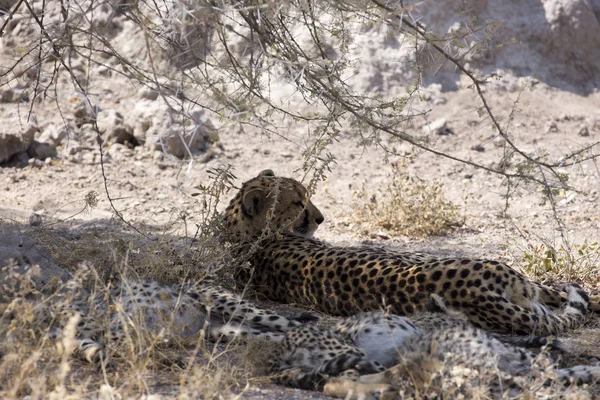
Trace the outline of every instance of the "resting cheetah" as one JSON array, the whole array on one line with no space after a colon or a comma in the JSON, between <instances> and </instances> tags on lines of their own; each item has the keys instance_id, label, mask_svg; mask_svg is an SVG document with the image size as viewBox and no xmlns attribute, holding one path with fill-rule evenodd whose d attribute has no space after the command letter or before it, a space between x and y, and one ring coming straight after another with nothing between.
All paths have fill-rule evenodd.
<instances>
[{"instance_id":1,"label":"resting cheetah","mask_svg":"<svg viewBox=\"0 0 600 400\"><path fill-rule=\"evenodd\" d=\"M97 363L106 358L105 349L105 341L122 339L126 330L133 332L136 328L155 333L161 332L167 339L175 337L188 337L199 334L204 328L208 336L215 340L229 340L237 337L256 336L281 341L284 333L291 330L304 322L316 319L313 313L300 313L291 319L260 308L229 292L208 284L193 284L163 285L153 281L121 281L106 291L102 290L93 296L83 289L80 281L76 279L68 282L67 288L58 295L49 296L50 313L45 316L58 323L59 329L75 314L80 318L77 327L77 353L90 362Z\"/></svg>"},{"instance_id":2,"label":"resting cheetah","mask_svg":"<svg viewBox=\"0 0 600 400\"><path fill-rule=\"evenodd\" d=\"M478 389L485 388L480 397L500 398L507 391L510 398L517 396L528 387L528 380L540 378L542 384L550 385L553 379L567 385L592 383L600 379L600 366L579 366L559 369L551 367L540 369L535 366L543 359L551 363L545 354L537 357L529 350L506 343L480 329L472 327L462 313L446 310L442 299L434 294L430 299L441 313L416 313L412 319L378 312L359 314L341 321L333 328L304 326L288 332L273 363L274 381L290 386L312 390L324 390L326 394L344 398L354 395L370 396L388 394L387 398L396 398L400 392L418 391L422 397L429 391L451 397L454 390L470 399ZM583 292L575 286L567 286L569 301L587 307L587 302ZM455 378L466 374L471 380L463 383Z\"/></svg>"},{"instance_id":3,"label":"resting cheetah","mask_svg":"<svg viewBox=\"0 0 600 400\"><path fill-rule=\"evenodd\" d=\"M425 310L431 292L440 295L448 305L463 311L474 326L491 331L524 334L537 333L541 334L561 332L578 326L583 320L579 304L571 304L560 291L534 282L505 264L497 261L456 258L437 258L423 254L387 252L368 248L334 247L310 238L325 218L309 199L309 192L302 184L290 178L276 177L272 170L266 170L244 184L224 212L229 241L239 243L247 253L254 271L241 270L237 276L238 282L245 285L251 282L255 289L274 301L304 303L332 315L349 316L361 311L376 311L384 309L399 315L408 315ZM599 304L593 304L594 309L600 309Z\"/></svg>"}]
</instances>

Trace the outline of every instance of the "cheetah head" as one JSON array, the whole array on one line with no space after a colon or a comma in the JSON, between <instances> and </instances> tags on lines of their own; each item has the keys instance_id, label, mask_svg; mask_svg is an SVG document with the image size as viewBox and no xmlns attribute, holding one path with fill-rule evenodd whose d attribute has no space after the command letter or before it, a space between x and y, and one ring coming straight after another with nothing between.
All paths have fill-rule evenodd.
<instances>
[{"instance_id":1,"label":"cheetah head","mask_svg":"<svg viewBox=\"0 0 600 400\"><path fill-rule=\"evenodd\" d=\"M246 241L258 238L264 233L287 232L310 238L324 219L322 213L311 203L308 190L299 182L290 178L276 177L272 170L264 170L256 177L244 183L240 191L231 201L225 212L225 218L227 231L231 239L237 241Z\"/></svg>"}]
</instances>

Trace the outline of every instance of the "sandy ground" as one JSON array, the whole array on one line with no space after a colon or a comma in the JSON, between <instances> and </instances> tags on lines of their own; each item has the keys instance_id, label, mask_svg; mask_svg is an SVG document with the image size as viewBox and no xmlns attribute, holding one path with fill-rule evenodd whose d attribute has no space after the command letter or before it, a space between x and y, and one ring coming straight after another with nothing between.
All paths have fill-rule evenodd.
<instances>
[{"instance_id":1,"label":"sandy ground","mask_svg":"<svg viewBox=\"0 0 600 400\"><path fill-rule=\"evenodd\" d=\"M313 201L326 217L316 236L335 244L367 243L435 254L502 259L521 269L524 256L545 243L558 248L600 241L600 162L593 158L558 170L568 174L573 190L557 192L555 212L546 201L539 186L523 186L507 200L504 177L425 152L381 135L379 146L365 144L363 138L342 127L342 134L326 150L336 157L324 181L318 183ZM308 181L312 175L303 173L303 153L315 140L307 125L281 126L280 135L265 135L257 129L238 129L231 124L218 125L219 142L192 162L158 153L146 145L131 149L112 143L104 150L111 155L104 164L104 176L94 135L88 125L75 131L86 138L71 136L62 142L57 159L32 165L11 163L0 166L0 233L16 230L32 237L51 252L59 266L70 269L93 256L95 262L111 263L115 243L134 242L131 258L134 264L157 242L173 244L173 253L158 259L166 260L163 270L180 268L181 249L193 249L196 224L202 224L202 202L192 194L212 181L208 170L231 164L237 186L267 168L280 175ZM596 144L589 154L599 154L600 130L600 92L596 89L580 95L565 84L559 88L533 78L532 90L519 91L520 78L508 75L493 77L484 89L491 107L517 146L534 157L546 152L552 161L580 148ZM378 193L389 184L393 163L407 163L407 172L428 182L441 181L447 198L459 207L465 223L446 235L421 238L394 235L365 221L356 221L356 211L368 200L356 196L356 192ZM497 165L505 149L503 140L492 130L490 118L477 114L481 104L474 91L464 83L444 92L434 85L422 89L423 100L413 106L428 113L407 126L407 133L427 137L438 151L486 166ZM117 110L123 114L123 124L139 125L141 116L165 109L150 108L149 92L104 67L89 67L91 94L100 110ZM564 337L574 351L598 355L600 336L597 318L582 330ZM322 399L320 394L266 385L242 390L246 398ZM34 106L41 133L62 124L52 98L39 99ZM79 95L65 78L57 83L60 95L57 101L65 106L68 123L75 125ZM375 59L365 61L365 70L388 52L387 64L397 67L401 63L376 38L366 38L364 53L377 50ZM24 89L14 86L14 99L0 102L0 117L29 112L29 102L16 99ZM143 46L128 45L131 34L127 22L113 20L126 28L112 27L133 57L145 58ZM36 29L35 24L20 24L14 19L20 33L6 32L13 43L5 41L5 54L9 54L17 36L27 44ZM136 229L150 233L147 239L117 219L113 207ZM97 206L86 209L84 199L92 192L97 193ZM453 134L439 135L433 128L443 121ZM597 294L600 278L586 279L589 290ZM218 210L224 210L235 188L218 203ZM589 266L600 276L600 256ZM167 395L177 393L176 386L157 391ZM384 146L396 147L398 156L384 152ZM88 71L84 62L75 60L80 71ZM405 87L397 87L394 94L403 93ZM507 124L514 110L514 118Z\"/></svg>"},{"instance_id":2,"label":"sandy ground","mask_svg":"<svg viewBox=\"0 0 600 400\"><path fill-rule=\"evenodd\" d=\"M459 206L465 217L465 225L444 236L423 239L395 236L367 225L358 225L352 212L358 201L352 194L362 186L372 193L386 186L391 172L390 162L403 160L398 156L387 159L382 149L361 146L356 138L347 134L329 147L337 159L325 182L320 183L313 201L323 212L327 219L316 235L333 243L351 243L364 242L438 254L501 258L519 267L527 244L538 245L545 241L560 246L560 233L549 206L540 204L542 198L539 188L527 188L510 200L509 218L498 217L505 204L503 178L445 159L422 153L408 163L408 172L427 180L437 179L443 182L446 196ZM215 155L206 163L183 161L167 158L160 160L140 147L132 150L129 156L111 160L105 166L109 192L114 204L127 221L138 227L153 227L155 231L181 237L193 235L201 205L191 194L197 192L196 185L210 183L207 169L229 164L235 166L236 185L269 167L279 175L302 178L303 127L299 126L283 138L263 136L258 132L221 132L221 143L213 149ZM109 236L112 230L124 232L129 239L138 240L138 236L117 221L107 199L100 165L59 159L42 167L4 167L0 169L0 222L40 239L43 244L52 247L53 237L69 242L82 237L75 233L100 231ZM523 107L510 130L516 143L528 152L544 148L553 156L600 140L600 126L592 124L600 117L600 93L584 97L546 87L524 94ZM431 111L429 121L445 118L454 135L445 136L431 135L439 149L463 158L485 164L497 159L502 149L493 137L487 119L480 120L476 114L477 98L468 90L442 94L446 101ZM586 192L560 193L558 215L564 220L565 234L571 243L596 242L600 235L600 215L597 209L600 199L600 173L596 162L591 160L566 170L574 187ZM243 391L246 398L323 398L318 394L269 386ZM600 347L595 321L585 332L570 335L566 340L572 348L592 355ZM516 93L491 93L494 111L501 115L508 114ZM84 196L91 191L97 192L99 201L96 208L82 212ZM29 227L29 217L33 212L43 216L43 226ZM590 137L578 136L579 128L590 121ZM546 132L551 122L556 122L558 132ZM475 145L483 145L484 151L471 150ZM228 201L222 201L219 207L224 208Z\"/></svg>"},{"instance_id":3,"label":"sandy ground","mask_svg":"<svg viewBox=\"0 0 600 400\"><path fill-rule=\"evenodd\" d=\"M210 183L208 169L227 164L233 165L237 185L267 168L273 169L277 174L302 179L303 152L307 138L301 125L280 137L268 137L257 132L220 132L220 143L212 151L214 156L206 163L193 162L166 157L161 161L155 160L152 153L140 147L128 151L125 156L108 161L105 166L108 189L114 205L129 222L183 229L179 215L184 211L189 222L195 222L200 204L191 194L198 192L197 185ZM503 254L499 247L515 239L514 224L552 242L559 235L549 205L540 205L543 198L540 188L526 187L509 202L509 219L497 218L505 205L505 189L503 177L443 158L420 152L408 165L409 173L429 181L436 179L442 181L447 198L459 206L466 217L464 227L449 236L422 240L392 236L391 241L436 253L445 248L496 257ZM40 168L3 167L0 171L0 216L24 224L31 213L40 214L49 221L62 221L73 224L100 219L110 219L114 214L107 199L100 163L74 162L65 157ZM600 108L600 93L584 97L546 87L522 95L519 112L510 130L516 144L526 152L546 151L555 157L600 140ZM352 193L364 186L369 194L384 189L390 178L390 163L405 160L398 156L386 156L385 151L374 146L362 146L357 138L346 133L328 149L337 159L325 181L319 184L313 201L324 213L326 220L317 235L328 240L358 240L372 233L353 229L352 212L358 199ZM447 136L430 135L438 150L484 165L492 165L502 153L501 141L492 134L489 120L477 117L478 99L468 90L443 94L445 104L434 106L428 118L430 122L444 118L454 134ZM600 218L595 207L600 200L600 167L594 159L560 171L569 173L569 181L578 191L558 194L558 216L563 219L569 239L576 242L597 240L600 229ZM517 93L501 92L493 95L493 109L500 117L508 113ZM85 195L92 190L99 194L98 207L69 219L81 209ZM578 130L589 125L589 137L578 136ZM555 122L559 132L547 132L549 124ZM223 209L229 200L224 198L219 207ZM485 151L472 150L479 144ZM407 152L411 149L405 145L399 145ZM89 148L88 152L98 152L98 148ZM485 246L483 253L476 249Z\"/></svg>"}]
</instances>

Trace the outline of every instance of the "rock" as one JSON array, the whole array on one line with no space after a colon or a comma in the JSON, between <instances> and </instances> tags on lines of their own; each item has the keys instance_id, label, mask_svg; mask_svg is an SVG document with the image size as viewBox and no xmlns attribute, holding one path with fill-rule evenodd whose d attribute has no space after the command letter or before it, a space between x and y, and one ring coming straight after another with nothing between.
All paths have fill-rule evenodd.
<instances>
[{"instance_id":1,"label":"rock","mask_svg":"<svg viewBox=\"0 0 600 400\"><path fill-rule=\"evenodd\" d=\"M34 227L41 226L43 222L42 216L41 215L36 213L32 213L29 217L29 225Z\"/></svg>"},{"instance_id":2,"label":"rock","mask_svg":"<svg viewBox=\"0 0 600 400\"><path fill-rule=\"evenodd\" d=\"M20 152L16 154L10 159L9 164L9 165L14 166L22 167L27 166L30 158L29 157L25 151L24 152Z\"/></svg>"},{"instance_id":3,"label":"rock","mask_svg":"<svg viewBox=\"0 0 600 400\"><path fill-rule=\"evenodd\" d=\"M86 101L80 101L76 106L73 115L74 115L77 127L81 127L82 125L87 124L93 123L96 118L96 116L99 111L98 109L94 110L96 112L92 112L92 111Z\"/></svg>"},{"instance_id":4,"label":"rock","mask_svg":"<svg viewBox=\"0 0 600 400\"><path fill-rule=\"evenodd\" d=\"M444 2L444 7L432 7L427 3L414 0L406 0L403 5L411 8L411 17L426 27L433 36L440 37L447 35L454 37L462 35L466 36L482 27L484 32L491 33L491 38L482 45L481 51L473 51L461 58L464 66L469 65L488 75L495 70L501 69L517 76L536 76L537 80L549 85L562 88L574 87L585 92L593 92L600 84L600 52L590 50L600 48L600 2L596 0L521 0L517 3L482 0L449 0ZM445 91L454 89L460 77L456 67L434 51L426 47L420 51L426 52L429 56L423 59L421 67L415 69L422 77L423 84L440 83ZM382 64L398 54L381 46L380 53L370 58L365 57L361 69L374 68L377 64ZM403 63L390 64L393 69L385 71L388 76L402 75L410 81L409 73L401 68ZM515 4L526 13L515 15ZM519 45L505 45L514 41Z\"/></svg>"},{"instance_id":5,"label":"rock","mask_svg":"<svg viewBox=\"0 0 600 400\"><path fill-rule=\"evenodd\" d=\"M580 135L578 136L586 137L590 136L590 134L589 130L587 126L582 126L579 130L578 134Z\"/></svg>"},{"instance_id":6,"label":"rock","mask_svg":"<svg viewBox=\"0 0 600 400\"><path fill-rule=\"evenodd\" d=\"M115 144L110 145L107 150L105 154L111 160L118 161L126 159L130 159L134 157L134 152L126 146L118 143L113 143Z\"/></svg>"},{"instance_id":7,"label":"rock","mask_svg":"<svg viewBox=\"0 0 600 400\"><path fill-rule=\"evenodd\" d=\"M36 168L41 169L46 164L42 160L34 158L30 158L27 163L29 163L27 164L33 168Z\"/></svg>"},{"instance_id":8,"label":"rock","mask_svg":"<svg viewBox=\"0 0 600 400\"><path fill-rule=\"evenodd\" d=\"M22 120L16 115L9 115L7 116L3 116L2 124L0 124L0 164L7 162L16 154L27 151L34 137L35 133L38 129L36 123L32 121L28 123Z\"/></svg>"},{"instance_id":9,"label":"rock","mask_svg":"<svg viewBox=\"0 0 600 400\"><path fill-rule=\"evenodd\" d=\"M60 124L57 128L54 124L50 124L43 129L38 139L39 142L44 142L53 145L55 148L61 146L64 140L69 137L69 134L72 134L74 130L73 126L69 124Z\"/></svg>"},{"instance_id":10,"label":"rock","mask_svg":"<svg viewBox=\"0 0 600 400\"><path fill-rule=\"evenodd\" d=\"M110 143L116 143L121 144L128 143L133 146L139 145L133 134L133 128L129 125L124 123L123 115L118 111L108 109L110 110L103 110L98 113L97 122L98 127L105 140Z\"/></svg>"},{"instance_id":11,"label":"rock","mask_svg":"<svg viewBox=\"0 0 600 400\"><path fill-rule=\"evenodd\" d=\"M39 290L50 284L55 280L66 282L71 276L67 271L57 266L53 257L50 252L41 246L32 238L19 233L4 229L0 231L0 282L5 282L8 271L2 268L8 265L10 259L14 260L14 267L16 272L24 273L33 265L39 265L39 276L34 276L33 279ZM0 291L0 299L2 298L4 291Z\"/></svg>"},{"instance_id":12,"label":"rock","mask_svg":"<svg viewBox=\"0 0 600 400\"><path fill-rule=\"evenodd\" d=\"M201 131L194 129L191 131L180 126L174 126L163 135L159 136L156 141L155 148L156 150L160 150L181 159L190 157L197 153L202 152L208 149L208 144L205 137Z\"/></svg>"},{"instance_id":13,"label":"rock","mask_svg":"<svg viewBox=\"0 0 600 400\"><path fill-rule=\"evenodd\" d=\"M445 136L454 135L454 133L452 129L446 126L442 127L443 128L438 129L436 133L441 136Z\"/></svg>"},{"instance_id":14,"label":"rock","mask_svg":"<svg viewBox=\"0 0 600 400\"><path fill-rule=\"evenodd\" d=\"M152 152L152 156L153 160L158 161L163 161L164 159L164 153L158 150L156 150Z\"/></svg>"},{"instance_id":15,"label":"rock","mask_svg":"<svg viewBox=\"0 0 600 400\"><path fill-rule=\"evenodd\" d=\"M441 118L435 120L428 124L423 127L423 131L426 133L435 133L442 136L455 134L448 126L446 118Z\"/></svg>"},{"instance_id":16,"label":"rock","mask_svg":"<svg viewBox=\"0 0 600 400\"><path fill-rule=\"evenodd\" d=\"M200 109L184 115L174 113L161 101L138 100L129 116L135 123L133 134L140 144L144 144L151 151L160 151L181 158L199 155L210 148L211 143L217 141L216 131L211 121Z\"/></svg>"},{"instance_id":17,"label":"rock","mask_svg":"<svg viewBox=\"0 0 600 400\"><path fill-rule=\"evenodd\" d=\"M471 150L473 150L479 152L484 152L485 150L484 146L480 144L478 144L473 146L472 145Z\"/></svg>"},{"instance_id":18,"label":"rock","mask_svg":"<svg viewBox=\"0 0 600 400\"><path fill-rule=\"evenodd\" d=\"M3 91L0 93L0 99L2 103L8 103L12 101L15 96L14 95L14 91L10 90L12 89L8 89Z\"/></svg>"},{"instance_id":19,"label":"rock","mask_svg":"<svg viewBox=\"0 0 600 400\"><path fill-rule=\"evenodd\" d=\"M151 100L152 101L156 100L159 96L159 92L156 90L147 87L143 87L138 90L138 96L143 99Z\"/></svg>"},{"instance_id":20,"label":"rock","mask_svg":"<svg viewBox=\"0 0 600 400\"><path fill-rule=\"evenodd\" d=\"M557 125L556 122L552 121L551 121L547 123L545 129L546 133L557 133L559 130Z\"/></svg>"},{"instance_id":21,"label":"rock","mask_svg":"<svg viewBox=\"0 0 600 400\"><path fill-rule=\"evenodd\" d=\"M78 153L78 161L83 164L86 164L91 165L96 164L100 162L100 157L98 152L85 151L87 152Z\"/></svg>"},{"instance_id":22,"label":"rock","mask_svg":"<svg viewBox=\"0 0 600 400\"><path fill-rule=\"evenodd\" d=\"M72 156L77 154L81 152L86 148L75 143L73 144L75 145L69 146L66 150L66 155Z\"/></svg>"},{"instance_id":23,"label":"rock","mask_svg":"<svg viewBox=\"0 0 600 400\"><path fill-rule=\"evenodd\" d=\"M189 119L186 119L180 123L172 124L163 134L158 136L155 141L155 150L161 150L178 158L186 158L203 153L209 149L211 137L215 130L210 120L204 117L204 113L201 111L192 112Z\"/></svg>"},{"instance_id":24,"label":"rock","mask_svg":"<svg viewBox=\"0 0 600 400\"><path fill-rule=\"evenodd\" d=\"M48 158L53 158L57 156L56 146L48 143L43 143L36 140L33 140L27 152L28 156L32 158L35 158L40 160L44 160Z\"/></svg>"}]
</instances>

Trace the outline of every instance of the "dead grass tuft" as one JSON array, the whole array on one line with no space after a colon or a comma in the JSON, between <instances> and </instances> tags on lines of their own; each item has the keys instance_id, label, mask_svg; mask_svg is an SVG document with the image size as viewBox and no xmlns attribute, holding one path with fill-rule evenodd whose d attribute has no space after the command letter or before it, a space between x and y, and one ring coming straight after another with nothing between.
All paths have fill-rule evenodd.
<instances>
[{"instance_id":1,"label":"dead grass tuft","mask_svg":"<svg viewBox=\"0 0 600 400\"><path fill-rule=\"evenodd\" d=\"M41 293L36 291L34 279L39 270L34 266L24 274L10 272L19 268L13 264L6 267L4 288L13 300L3 305L0 320L0 399L15 399L30 395L32 399L61 398L86 398L100 392L111 398L119 398L161 393L184 396L201 393L210 399L221 393L244 390L252 376L247 350L242 343L213 343L206 340L204 331L193 337L187 338L174 335L167 321L150 328L142 313L128 315L118 303L103 305L97 302L108 297L109 287L92 267L81 266L73 279L63 284L54 293ZM77 353L76 330L82 315L73 311L75 305L78 310L89 308L88 314L103 327L105 351L110 363L99 367L82 360ZM119 322L125 326L124 335L116 337L109 334L112 325Z\"/></svg>"},{"instance_id":2,"label":"dead grass tuft","mask_svg":"<svg viewBox=\"0 0 600 400\"><path fill-rule=\"evenodd\" d=\"M387 231L393 234L417 237L424 237L442 235L463 224L464 219L457 206L446 199L442 183L438 181L430 182L412 176L407 172L405 164L392 163L392 169L391 180L384 189L380 189L377 193L367 193L364 188L354 193L356 206L355 219L365 230L373 226Z\"/></svg>"}]
</instances>

